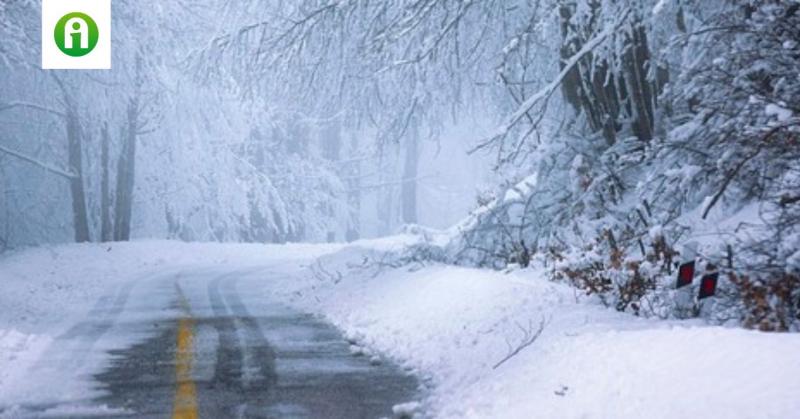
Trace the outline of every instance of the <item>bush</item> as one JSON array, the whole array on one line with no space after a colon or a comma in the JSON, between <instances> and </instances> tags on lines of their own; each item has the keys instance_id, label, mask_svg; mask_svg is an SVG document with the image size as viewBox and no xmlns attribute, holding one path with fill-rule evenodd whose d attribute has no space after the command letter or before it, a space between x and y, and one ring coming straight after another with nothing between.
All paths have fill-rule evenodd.
<instances>
[{"instance_id":1,"label":"bush","mask_svg":"<svg viewBox=\"0 0 800 419\"><path fill-rule=\"evenodd\" d=\"M739 300L742 306L742 323L744 327L764 331L778 331L783 332L791 330L792 324L800 320L800 277L794 275L786 274L767 280L754 279L746 275L740 276L730 272L728 276L738 293Z\"/></svg>"}]
</instances>

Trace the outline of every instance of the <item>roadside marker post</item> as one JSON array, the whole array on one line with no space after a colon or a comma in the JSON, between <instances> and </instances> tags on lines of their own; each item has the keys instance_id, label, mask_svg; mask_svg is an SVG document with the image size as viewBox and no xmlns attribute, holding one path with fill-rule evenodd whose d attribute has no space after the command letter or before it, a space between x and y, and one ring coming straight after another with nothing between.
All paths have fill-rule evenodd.
<instances>
[{"instance_id":1,"label":"roadside marker post","mask_svg":"<svg viewBox=\"0 0 800 419\"><path fill-rule=\"evenodd\" d=\"M696 258L697 254L696 250L697 244L696 242L685 243L680 253L680 263L677 271L675 301L677 311L684 317L693 317L696 309L696 305L694 295L694 287L690 286L693 282L696 268Z\"/></svg>"}]
</instances>

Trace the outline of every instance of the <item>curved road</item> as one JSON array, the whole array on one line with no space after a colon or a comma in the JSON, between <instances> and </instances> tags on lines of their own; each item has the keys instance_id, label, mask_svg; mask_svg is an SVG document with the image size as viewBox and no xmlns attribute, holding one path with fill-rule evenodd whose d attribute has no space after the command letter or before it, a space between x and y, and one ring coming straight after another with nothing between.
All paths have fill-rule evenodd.
<instances>
[{"instance_id":1,"label":"curved road","mask_svg":"<svg viewBox=\"0 0 800 419\"><path fill-rule=\"evenodd\" d=\"M270 275L267 271L223 272L198 271L162 275L130 283L99 300L86 319L57 338L30 374L38 380L48 380L83 381L92 391L84 398L68 389L16 407L12 416L29 417L243 418L345 418L349 419L390 417L392 405L414 400L418 386L414 378L388 363L351 355L348 343L335 328L312 317L267 300L263 293L248 292L246 285L259 275L266 281ZM249 277L247 284L239 280Z\"/></svg>"}]
</instances>

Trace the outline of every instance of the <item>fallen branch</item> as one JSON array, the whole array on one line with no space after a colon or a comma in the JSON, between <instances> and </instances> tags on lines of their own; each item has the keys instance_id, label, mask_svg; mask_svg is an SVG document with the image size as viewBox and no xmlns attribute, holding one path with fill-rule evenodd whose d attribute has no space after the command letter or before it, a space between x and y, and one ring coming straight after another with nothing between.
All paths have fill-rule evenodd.
<instances>
[{"instance_id":1,"label":"fallen branch","mask_svg":"<svg viewBox=\"0 0 800 419\"><path fill-rule=\"evenodd\" d=\"M534 332L532 320L531 320L526 328L517 323L517 327L522 331L523 337L518 345L514 348L509 342L509 354L507 355L493 366L493 369L496 369L509 360L520 353L521 351L530 346L539 338L549 321L543 317L540 322L538 328Z\"/></svg>"},{"instance_id":2,"label":"fallen branch","mask_svg":"<svg viewBox=\"0 0 800 419\"><path fill-rule=\"evenodd\" d=\"M343 278L342 272L336 271L334 274L326 270L320 258L318 258L315 263L311 265L310 269L315 278L322 282L332 282L335 284L339 284Z\"/></svg>"}]
</instances>

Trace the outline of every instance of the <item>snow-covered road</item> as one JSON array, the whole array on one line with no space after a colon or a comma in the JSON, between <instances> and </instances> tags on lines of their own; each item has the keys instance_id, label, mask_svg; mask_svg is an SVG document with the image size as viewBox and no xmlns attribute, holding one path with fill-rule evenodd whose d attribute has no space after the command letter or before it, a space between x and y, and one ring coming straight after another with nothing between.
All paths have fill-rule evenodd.
<instances>
[{"instance_id":1,"label":"snow-covered road","mask_svg":"<svg viewBox=\"0 0 800 419\"><path fill-rule=\"evenodd\" d=\"M85 318L54 339L39 358L15 384L17 395L13 415L35 417L116 416L193 418L255 417L340 418L375 418L391 414L392 406L413 399L417 386L414 379L385 361L352 356L347 341L332 326L257 294L248 292L247 283L268 281L270 275L279 275L263 268L242 270L179 271L127 282L100 298Z\"/></svg>"},{"instance_id":2,"label":"snow-covered road","mask_svg":"<svg viewBox=\"0 0 800 419\"><path fill-rule=\"evenodd\" d=\"M762 333L689 321L641 319L614 311L564 285L546 281L537 270L498 272L435 264L406 266L396 269L382 265L383 252L413 239L401 237L347 246L294 245L280 246L145 242L105 245L71 245L30 249L2 256L0 265L0 417L81 417L126 414L163 417L195 409L201 417L230 417L229 412L291 418L325 411L321 417L390 417L393 404L404 403L397 410L441 418L753 418L790 418L800 411L800 335ZM546 327L533 343L498 366L545 319Z\"/></svg>"}]
</instances>

